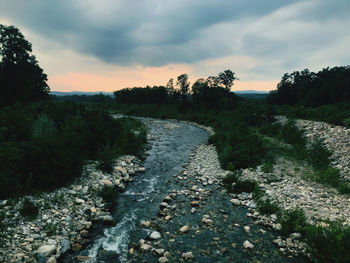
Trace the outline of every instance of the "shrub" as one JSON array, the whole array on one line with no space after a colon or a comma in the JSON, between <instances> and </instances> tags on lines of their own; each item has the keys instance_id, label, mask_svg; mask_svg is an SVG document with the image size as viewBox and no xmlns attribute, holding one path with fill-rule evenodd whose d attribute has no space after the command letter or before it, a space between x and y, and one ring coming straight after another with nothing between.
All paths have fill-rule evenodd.
<instances>
[{"instance_id":1,"label":"shrub","mask_svg":"<svg viewBox=\"0 0 350 263\"><path fill-rule=\"evenodd\" d=\"M350 262L350 228L344 226L339 223L331 223L329 227L325 228L320 226L316 226L310 225L305 228L305 238L311 258L316 262L323 263L333 262L342 263L346 263Z\"/></svg>"},{"instance_id":2,"label":"shrub","mask_svg":"<svg viewBox=\"0 0 350 263\"><path fill-rule=\"evenodd\" d=\"M261 198L261 199L257 201L257 208L260 213L265 214L276 214L280 212L280 207L275 203L270 200L271 199L265 198Z\"/></svg>"},{"instance_id":3,"label":"shrub","mask_svg":"<svg viewBox=\"0 0 350 263\"><path fill-rule=\"evenodd\" d=\"M312 143L312 144L308 150L308 160L309 162L314 168L319 169L323 169L329 166L331 153L328 149L325 148L320 140L316 140L316 141Z\"/></svg>"},{"instance_id":4,"label":"shrub","mask_svg":"<svg viewBox=\"0 0 350 263\"><path fill-rule=\"evenodd\" d=\"M25 217L29 219L35 219L37 216L39 212L39 208L35 205L33 201L32 201L27 198L25 198L21 207L19 210L20 214Z\"/></svg>"},{"instance_id":5,"label":"shrub","mask_svg":"<svg viewBox=\"0 0 350 263\"><path fill-rule=\"evenodd\" d=\"M113 203L117 199L119 192L117 188L115 187L109 186L105 186L100 190L99 194L105 202L109 203Z\"/></svg>"},{"instance_id":6,"label":"shrub","mask_svg":"<svg viewBox=\"0 0 350 263\"><path fill-rule=\"evenodd\" d=\"M263 164L261 168L261 170L265 173L272 173L273 171L273 163L271 162L267 162Z\"/></svg>"},{"instance_id":7,"label":"shrub","mask_svg":"<svg viewBox=\"0 0 350 263\"><path fill-rule=\"evenodd\" d=\"M257 183L255 181L249 180L238 180L234 186L233 191L236 193L249 192L253 192L256 188Z\"/></svg>"},{"instance_id":8,"label":"shrub","mask_svg":"<svg viewBox=\"0 0 350 263\"><path fill-rule=\"evenodd\" d=\"M97 168L106 173L111 173L113 170L114 163L114 159L116 155L109 144L107 144L102 150L98 152L97 157L98 163Z\"/></svg>"},{"instance_id":9,"label":"shrub","mask_svg":"<svg viewBox=\"0 0 350 263\"><path fill-rule=\"evenodd\" d=\"M38 139L49 140L49 139L57 134L57 131L55 126L55 122L49 118L49 117L44 114L41 114L35 122L34 122L32 130L32 137L36 139Z\"/></svg>"},{"instance_id":10,"label":"shrub","mask_svg":"<svg viewBox=\"0 0 350 263\"><path fill-rule=\"evenodd\" d=\"M223 178L223 182L224 186L227 190L228 192L232 192L233 190L233 183L237 182L238 179L241 173L242 172L237 171L236 172L232 172L227 175Z\"/></svg>"},{"instance_id":11,"label":"shrub","mask_svg":"<svg viewBox=\"0 0 350 263\"><path fill-rule=\"evenodd\" d=\"M340 183L340 179L339 170L335 168L327 168L327 169L316 171L316 176L315 180L320 183L323 184L329 185L334 187L338 187Z\"/></svg>"},{"instance_id":12,"label":"shrub","mask_svg":"<svg viewBox=\"0 0 350 263\"><path fill-rule=\"evenodd\" d=\"M307 219L303 211L303 210L297 208L295 209L284 212L279 218L279 221L282 226L282 231L281 229L282 234L287 236L288 235L294 232L300 232L302 233L304 229L307 225Z\"/></svg>"}]
</instances>

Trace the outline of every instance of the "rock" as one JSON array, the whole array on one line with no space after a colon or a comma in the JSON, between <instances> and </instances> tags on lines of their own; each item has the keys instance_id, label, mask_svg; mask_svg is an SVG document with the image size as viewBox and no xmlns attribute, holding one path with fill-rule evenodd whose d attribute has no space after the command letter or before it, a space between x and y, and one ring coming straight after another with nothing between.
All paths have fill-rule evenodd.
<instances>
[{"instance_id":1,"label":"rock","mask_svg":"<svg viewBox=\"0 0 350 263\"><path fill-rule=\"evenodd\" d=\"M165 257L160 257L158 260L159 263L167 263L168 261L169 260Z\"/></svg>"},{"instance_id":2,"label":"rock","mask_svg":"<svg viewBox=\"0 0 350 263\"><path fill-rule=\"evenodd\" d=\"M113 182L111 180L107 179L102 179L104 180L100 180L100 184L111 187L112 185L113 187Z\"/></svg>"},{"instance_id":3,"label":"rock","mask_svg":"<svg viewBox=\"0 0 350 263\"><path fill-rule=\"evenodd\" d=\"M82 245L78 243L74 243L72 246L72 251L77 252L78 252L82 249Z\"/></svg>"},{"instance_id":4,"label":"rock","mask_svg":"<svg viewBox=\"0 0 350 263\"><path fill-rule=\"evenodd\" d=\"M46 263L47 259L45 256L45 255L39 253L37 254L36 254L35 258L37 263Z\"/></svg>"},{"instance_id":5,"label":"rock","mask_svg":"<svg viewBox=\"0 0 350 263\"><path fill-rule=\"evenodd\" d=\"M56 259L52 256L47 260L47 262L45 263L57 263Z\"/></svg>"},{"instance_id":6,"label":"rock","mask_svg":"<svg viewBox=\"0 0 350 263\"><path fill-rule=\"evenodd\" d=\"M192 207L190 211L191 213L192 214L196 212L196 208Z\"/></svg>"},{"instance_id":7,"label":"rock","mask_svg":"<svg viewBox=\"0 0 350 263\"><path fill-rule=\"evenodd\" d=\"M77 204L85 204L85 201L83 199L77 198L75 200L76 205Z\"/></svg>"},{"instance_id":8,"label":"rock","mask_svg":"<svg viewBox=\"0 0 350 263\"><path fill-rule=\"evenodd\" d=\"M85 194L88 192L89 188L88 186L84 186L82 190L82 193Z\"/></svg>"},{"instance_id":9,"label":"rock","mask_svg":"<svg viewBox=\"0 0 350 263\"><path fill-rule=\"evenodd\" d=\"M115 223L115 222L112 216L110 215L103 215L105 216L100 216L99 218L102 222L103 224L108 225L114 225Z\"/></svg>"},{"instance_id":10,"label":"rock","mask_svg":"<svg viewBox=\"0 0 350 263\"><path fill-rule=\"evenodd\" d=\"M278 231L282 230L282 225L278 223L279 224L273 224L273 229L278 230Z\"/></svg>"},{"instance_id":11,"label":"rock","mask_svg":"<svg viewBox=\"0 0 350 263\"><path fill-rule=\"evenodd\" d=\"M179 229L179 231L182 233L187 233L189 230L189 226L187 225L184 226Z\"/></svg>"},{"instance_id":12,"label":"rock","mask_svg":"<svg viewBox=\"0 0 350 263\"><path fill-rule=\"evenodd\" d=\"M172 200L170 196L168 195L164 198L163 202L164 201L168 203Z\"/></svg>"},{"instance_id":13,"label":"rock","mask_svg":"<svg viewBox=\"0 0 350 263\"><path fill-rule=\"evenodd\" d=\"M150 235L149 237L153 240L157 240L161 238L161 234L157 231L153 231Z\"/></svg>"},{"instance_id":14,"label":"rock","mask_svg":"<svg viewBox=\"0 0 350 263\"><path fill-rule=\"evenodd\" d=\"M241 204L240 200L236 199L231 199L230 202L234 205L239 206Z\"/></svg>"},{"instance_id":15,"label":"rock","mask_svg":"<svg viewBox=\"0 0 350 263\"><path fill-rule=\"evenodd\" d=\"M43 255L48 257L49 256L50 256L55 253L57 249L57 245L46 245L39 247L36 252L38 254L43 254Z\"/></svg>"},{"instance_id":16,"label":"rock","mask_svg":"<svg viewBox=\"0 0 350 263\"><path fill-rule=\"evenodd\" d=\"M92 259L88 256L76 256L76 261L79 262L84 262Z\"/></svg>"},{"instance_id":17,"label":"rock","mask_svg":"<svg viewBox=\"0 0 350 263\"><path fill-rule=\"evenodd\" d=\"M145 243L141 245L141 250L145 251L149 251L152 247L151 245Z\"/></svg>"},{"instance_id":18,"label":"rock","mask_svg":"<svg viewBox=\"0 0 350 263\"><path fill-rule=\"evenodd\" d=\"M187 259L193 259L194 257L192 253L193 252L185 252L187 253L182 253L182 258Z\"/></svg>"},{"instance_id":19,"label":"rock","mask_svg":"<svg viewBox=\"0 0 350 263\"><path fill-rule=\"evenodd\" d=\"M190 204L192 207L199 207L199 201L191 201Z\"/></svg>"},{"instance_id":20,"label":"rock","mask_svg":"<svg viewBox=\"0 0 350 263\"><path fill-rule=\"evenodd\" d=\"M252 245L247 239L243 244L243 248L246 249L253 249L254 247L253 243Z\"/></svg>"},{"instance_id":21,"label":"rock","mask_svg":"<svg viewBox=\"0 0 350 263\"><path fill-rule=\"evenodd\" d=\"M250 227L248 226L244 226L244 230L248 233L250 233Z\"/></svg>"},{"instance_id":22,"label":"rock","mask_svg":"<svg viewBox=\"0 0 350 263\"><path fill-rule=\"evenodd\" d=\"M150 227L151 223L152 222L146 221L145 221L141 223L142 225L142 226L146 227Z\"/></svg>"},{"instance_id":23,"label":"rock","mask_svg":"<svg viewBox=\"0 0 350 263\"><path fill-rule=\"evenodd\" d=\"M290 233L290 238L295 239L300 239L302 237L301 233L292 233L291 235Z\"/></svg>"},{"instance_id":24,"label":"rock","mask_svg":"<svg viewBox=\"0 0 350 263\"><path fill-rule=\"evenodd\" d=\"M131 254L134 254L134 248L130 248L129 253L129 254L133 255Z\"/></svg>"},{"instance_id":25,"label":"rock","mask_svg":"<svg viewBox=\"0 0 350 263\"><path fill-rule=\"evenodd\" d=\"M172 218L170 217L172 216L169 215L165 216L164 220L165 218L165 221L168 221Z\"/></svg>"},{"instance_id":26,"label":"rock","mask_svg":"<svg viewBox=\"0 0 350 263\"><path fill-rule=\"evenodd\" d=\"M82 189L82 186L80 185L73 185L72 187L73 191L78 192Z\"/></svg>"},{"instance_id":27,"label":"rock","mask_svg":"<svg viewBox=\"0 0 350 263\"><path fill-rule=\"evenodd\" d=\"M163 201L160 205L161 210L162 209L167 208L169 207L168 203L164 202Z\"/></svg>"},{"instance_id":28,"label":"rock","mask_svg":"<svg viewBox=\"0 0 350 263\"><path fill-rule=\"evenodd\" d=\"M165 251L164 249L156 249L155 251L157 254L161 256L162 255L166 252Z\"/></svg>"},{"instance_id":29,"label":"rock","mask_svg":"<svg viewBox=\"0 0 350 263\"><path fill-rule=\"evenodd\" d=\"M70 246L70 244L69 240L65 239L62 239L60 242L61 248L60 253L63 254L68 250L69 250Z\"/></svg>"}]
</instances>

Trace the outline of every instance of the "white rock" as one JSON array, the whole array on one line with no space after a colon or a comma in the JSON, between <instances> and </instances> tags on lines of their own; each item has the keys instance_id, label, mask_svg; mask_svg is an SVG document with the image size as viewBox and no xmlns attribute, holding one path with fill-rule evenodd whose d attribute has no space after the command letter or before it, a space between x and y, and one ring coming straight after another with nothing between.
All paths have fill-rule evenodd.
<instances>
[{"instance_id":1,"label":"white rock","mask_svg":"<svg viewBox=\"0 0 350 263\"><path fill-rule=\"evenodd\" d=\"M184 233L188 232L189 228L189 227L190 226L186 225L182 227L178 230L182 233Z\"/></svg>"},{"instance_id":2,"label":"white rock","mask_svg":"<svg viewBox=\"0 0 350 263\"><path fill-rule=\"evenodd\" d=\"M248 249L253 249L254 247L253 243L252 245L247 239L243 244L243 248Z\"/></svg>"},{"instance_id":3,"label":"white rock","mask_svg":"<svg viewBox=\"0 0 350 263\"><path fill-rule=\"evenodd\" d=\"M40 247L39 247L36 252L36 253L46 255L44 256L49 256L55 253L57 249L57 246L55 245L45 245Z\"/></svg>"},{"instance_id":4,"label":"white rock","mask_svg":"<svg viewBox=\"0 0 350 263\"><path fill-rule=\"evenodd\" d=\"M250 233L250 227L248 226L244 226L244 230L248 233Z\"/></svg>"},{"instance_id":5,"label":"white rock","mask_svg":"<svg viewBox=\"0 0 350 263\"><path fill-rule=\"evenodd\" d=\"M241 204L240 200L236 199L231 199L230 202L234 205L239 206Z\"/></svg>"},{"instance_id":6,"label":"white rock","mask_svg":"<svg viewBox=\"0 0 350 263\"><path fill-rule=\"evenodd\" d=\"M150 235L149 237L154 240L157 240L161 238L161 234L157 231L153 231Z\"/></svg>"},{"instance_id":7,"label":"white rock","mask_svg":"<svg viewBox=\"0 0 350 263\"><path fill-rule=\"evenodd\" d=\"M194 257L192 253L193 252L185 252L187 253L182 253L182 258L187 259L193 259Z\"/></svg>"}]
</instances>

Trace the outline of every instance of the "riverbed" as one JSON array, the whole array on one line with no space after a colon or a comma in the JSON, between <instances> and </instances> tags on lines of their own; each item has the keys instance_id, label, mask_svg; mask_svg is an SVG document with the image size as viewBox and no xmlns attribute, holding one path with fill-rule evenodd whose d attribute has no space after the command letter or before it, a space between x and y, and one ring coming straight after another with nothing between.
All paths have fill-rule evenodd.
<instances>
[{"instance_id":1,"label":"riverbed","mask_svg":"<svg viewBox=\"0 0 350 263\"><path fill-rule=\"evenodd\" d=\"M90 262L182 262L186 261L201 262L305 262L304 258L298 258L286 255L272 242L278 234L255 224L252 218L246 216L250 213L247 208L231 206L230 199L221 185L221 178L225 172L220 168L215 148L207 144L208 136L206 131L195 126L173 121L165 121L149 119L142 119L148 129L148 137L149 149L144 164L147 172L135 176L133 182L128 185L125 192L120 194L116 202L113 216L116 222L115 226L104 229L79 255L91 257ZM152 240L148 236L155 231L161 236ZM244 241L249 242L253 247L243 248ZM184 225L187 231L179 231Z\"/></svg>"}]
</instances>

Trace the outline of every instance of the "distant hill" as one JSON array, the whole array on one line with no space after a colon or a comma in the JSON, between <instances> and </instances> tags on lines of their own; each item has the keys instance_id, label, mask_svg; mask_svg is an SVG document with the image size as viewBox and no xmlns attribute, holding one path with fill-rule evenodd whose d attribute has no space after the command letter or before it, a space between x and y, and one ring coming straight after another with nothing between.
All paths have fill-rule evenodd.
<instances>
[{"instance_id":1,"label":"distant hill","mask_svg":"<svg viewBox=\"0 0 350 263\"><path fill-rule=\"evenodd\" d=\"M248 90L244 90L240 91L233 91L234 93L239 94L267 94L271 91L264 91Z\"/></svg>"},{"instance_id":2,"label":"distant hill","mask_svg":"<svg viewBox=\"0 0 350 263\"><path fill-rule=\"evenodd\" d=\"M102 94L108 96L113 96L113 93L111 92L104 92L100 91L94 92L82 92L80 91L64 92L53 91L49 93L52 95L59 96L70 96L75 95L79 96L81 95L90 96Z\"/></svg>"}]
</instances>

